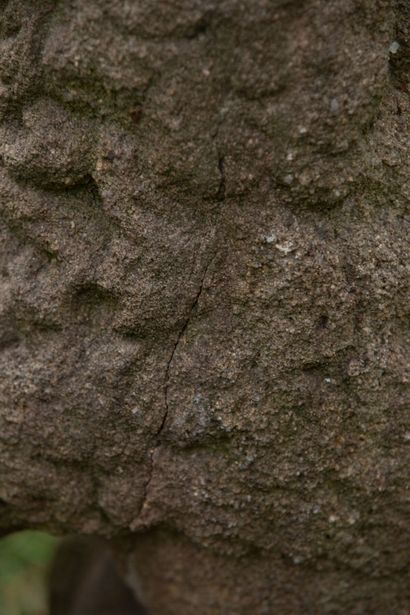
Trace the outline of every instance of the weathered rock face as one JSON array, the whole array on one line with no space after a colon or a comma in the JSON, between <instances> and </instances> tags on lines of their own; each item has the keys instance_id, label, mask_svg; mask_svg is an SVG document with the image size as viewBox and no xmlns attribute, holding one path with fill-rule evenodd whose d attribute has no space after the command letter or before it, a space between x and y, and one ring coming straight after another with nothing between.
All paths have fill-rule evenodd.
<instances>
[{"instance_id":1,"label":"weathered rock face","mask_svg":"<svg viewBox=\"0 0 410 615\"><path fill-rule=\"evenodd\" d=\"M135 546L147 598L153 613L406 613L410 606L409 574L410 456L409 198L410 192L409 8L389 0L179 0L11 0L1 3L0 105L1 311L0 439L1 443L0 524L4 531L27 525L121 537Z\"/></svg>"}]
</instances>

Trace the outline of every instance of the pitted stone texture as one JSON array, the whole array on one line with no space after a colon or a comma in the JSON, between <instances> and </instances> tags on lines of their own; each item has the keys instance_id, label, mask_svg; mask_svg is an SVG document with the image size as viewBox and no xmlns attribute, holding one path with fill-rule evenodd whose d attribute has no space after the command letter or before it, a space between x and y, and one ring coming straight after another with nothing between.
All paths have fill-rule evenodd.
<instances>
[{"instance_id":1,"label":"pitted stone texture","mask_svg":"<svg viewBox=\"0 0 410 615\"><path fill-rule=\"evenodd\" d=\"M159 525L178 551L200 550L208 576L217 552L229 570L219 592L229 591L240 560L257 589L243 603L244 612L346 612L345 582L364 600L362 612L381 612L389 600L397 612L410 604L408 592L409 436L409 161L410 107L405 85L408 58L404 4L361 0L142 2L94 0L43 2L12 0L1 3L0 108L1 309L0 314L0 525L4 531L27 525L132 538L154 550L152 568L162 548L149 538ZM294 597L287 603L268 571L273 565ZM394 579L378 605L373 596L376 579ZM315 578L316 591L299 600L306 578ZM222 613L218 596L202 612ZM184 610L177 604L168 612L198 612L195 600ZM388 52L396 31L400 33L397 57ZM295 565L310 573L295 576Z\"/></svg>"}]
</instances>

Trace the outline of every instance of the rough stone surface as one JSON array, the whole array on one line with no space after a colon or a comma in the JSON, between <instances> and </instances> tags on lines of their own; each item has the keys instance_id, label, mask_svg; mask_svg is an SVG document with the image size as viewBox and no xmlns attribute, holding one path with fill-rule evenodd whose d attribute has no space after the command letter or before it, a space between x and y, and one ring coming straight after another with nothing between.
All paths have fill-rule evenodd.
<instances>
[{"instance_id":1,"label":"rough stone surface","mask_svg":"<svg viewBox=\"0 0 410 615\"><path fill-rule=\"evenodd\" d=\"M244 614L364 613L405 615L410 612L410 328L409 324L410 132L410 11L406 1L376 0L4 0L0 1L0 285L0 529L5 532L21 527L45 527L53 531L103 534L132 549L147 605L153 614Z\"/></svg>"}]
</instances>

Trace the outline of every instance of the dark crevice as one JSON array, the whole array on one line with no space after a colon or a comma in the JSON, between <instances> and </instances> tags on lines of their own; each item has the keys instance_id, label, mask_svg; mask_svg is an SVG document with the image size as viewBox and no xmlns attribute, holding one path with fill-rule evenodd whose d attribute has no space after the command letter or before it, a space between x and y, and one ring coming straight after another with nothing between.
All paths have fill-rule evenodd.
<instances>
[{"instance_id":1,"label":"dark crevice","mask_svg":"<svg viewBox=\"0 0 410 615\"><path fill-rule=\"evenodd\" d=\"M0 352L5 351L12 347L17 346L20 342L20 337L17 332L16 332L12 330L8 330L0 339Z\"/></svg>"},{"instance_id":2,"label":"dark crevice","mask_svg":"<svg viewBox=\"0 0 410 615\"><path fill-rule=\"evenodd\" d=\"M23 173L9 168L8 173L16 183L20 187L29 189L34 186L37 189L49 192L56 195L64 195L68 194L77 195L81 195L86 190L92 193L93 197L98 194L98 187L92 175L88 173L76 179L76 181L70 184L66 184L58 180L52 181L46 174L39 172L35 173L29 173L25 169ZM0 166L4 166L3 159Z\"/></svg>"},{"instance_id":3,"label":"dark crevice","mask_svg":"<svg viewBox=\"0 0 410 615\"><path fill-rule=\"evenodd\" d=\"M327 326L329 322L329 318L327 314L322 314L319 318L317 322L317 327L320 329L325 329Z\"/></svg>"},{"instance_id":4,"label":"dark crevice","mask_svg":"<svg viewBox=\"0 0 410 615\"><path fill-rule=\"evenodd\" d=\"M102 203L102 199L99 187L97 182L93 176L90 174L86 176L87 179L86 186L91 195L94 204L97 208L101 209Z\"/></svg>"},{"instance_id":5,"label":"dark crevice","mask_svg":"<svg viewBox=\"0 0 410 615\"><path fill-rule=\"evenodd\" d=\"M73 298L73 303L75 307L78 307L84 305L93 309L105 304L110 304L115 303L116 298L115 298L114 294L92 282L78 286L75 290Z\"/></svg>"},{"instance_id":6,"label":"dark crevice","mask_svg":"<svg viewBox=\"0 0 410 615\"><path fill-rule=\"evenodd\" d=\"M104 323L108 326L113 319L118 304L118 300L115 294L93 282L89 282L74 288L70 301L70 305L73 321L79 324L86 324L89 326L98 323L101 327Z\"/></svg>"},{"instance_id":7,"label":"dark crevice","mask_svg":"<svg viewBox=\"0 0 410 615\"><path fill-rule=\"evenodd\" d=\"M190 32L186 33L185 38L189 40L194 39L206 33L206 32L210 26L209 17L208 15L200 19L197 24L195 24Z\"/></svg>"}]
</instances>

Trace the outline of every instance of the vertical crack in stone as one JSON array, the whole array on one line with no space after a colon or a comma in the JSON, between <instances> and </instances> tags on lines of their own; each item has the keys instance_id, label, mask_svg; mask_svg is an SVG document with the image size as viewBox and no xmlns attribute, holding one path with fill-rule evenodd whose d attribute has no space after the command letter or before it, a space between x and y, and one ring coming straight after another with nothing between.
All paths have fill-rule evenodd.
<instances>
[{"instance_id":1,"label":"vertical crack in stone","mask_svg":"<svg viewBox=\"0 0 410 615\"><path fill-rule=\"evenodd\" d=\"M202 293L206 276L212 261L212 259L207 265L204 271L199 288L192 302L187 316L179 332L175 342L169 359L166 366L165 374L164 393L165 411L161 425L157 433L157 437L159 437L165 426L169 409L169 399L170 371L177 349L189 326L193 314L197 306Z\"/></svg>"},{"instance_id":2,"label":"vertical crack in stone","mask_svg":"<svg viewBox=\"0 0 410 615\"><path fill-rule=\"evenodd\" d=\"M149 474L144 486L144 490L141 507L137 517L139 518L147 501L150 486L153 476L155 461L155 456L161 444L160 437L166 423L169 411L169 402L168 398L169 394L170 372L177 349L188 328L193 315L200 299L204 286L206 276L214 257L214 255L206 266L202 276L199 288L191 304L186 318L178 333L176 340L172 348L172 352L166 365L164 383L164 401L165 411L159 428L155 436L156 442L149 452Z\"/></svg>"},{"instance_id":3,"label":"vertical crack in stone","mask_svg":"<svg viewBox=\"0 0 410 615\"><path fill-rule=\"evenodd\" d=\"M198 290L192 301L186 318L178 333L165 368L163 391L164 393L164 412L161 423L155 435L155 441L153 447L148 450L149 466L148 476L143 488L143 496L141 506L136 519L140 518L148 500L148 495L154 472L155 461L155 457L161 445L161 435L165 427L169 413L169 398L170 376L172 366L178 347L188 328L201 296L203 290L206 277L212 263L217 253L214 253L205 267ZM224 156L218 150L218 168L220 176L220 180L218 190L215 196L217 202L225 201L226 183L224 160ZM218 137L219 125L214 138Z\"/></svg>"},{"instance_id":4,"label":"vertical crack in stone","mask_svg":"<svg viewBox=\"0 0 410 615\"><path fill-rule=\"evenodd\" d=\"M224 166L224 156L219 155L218 160L218 167L220 175L220 181L218 191L216 195L216 200L219 201L224 201L225 197L226 186L226 182Z\"/></svg>"}]
</instances>

